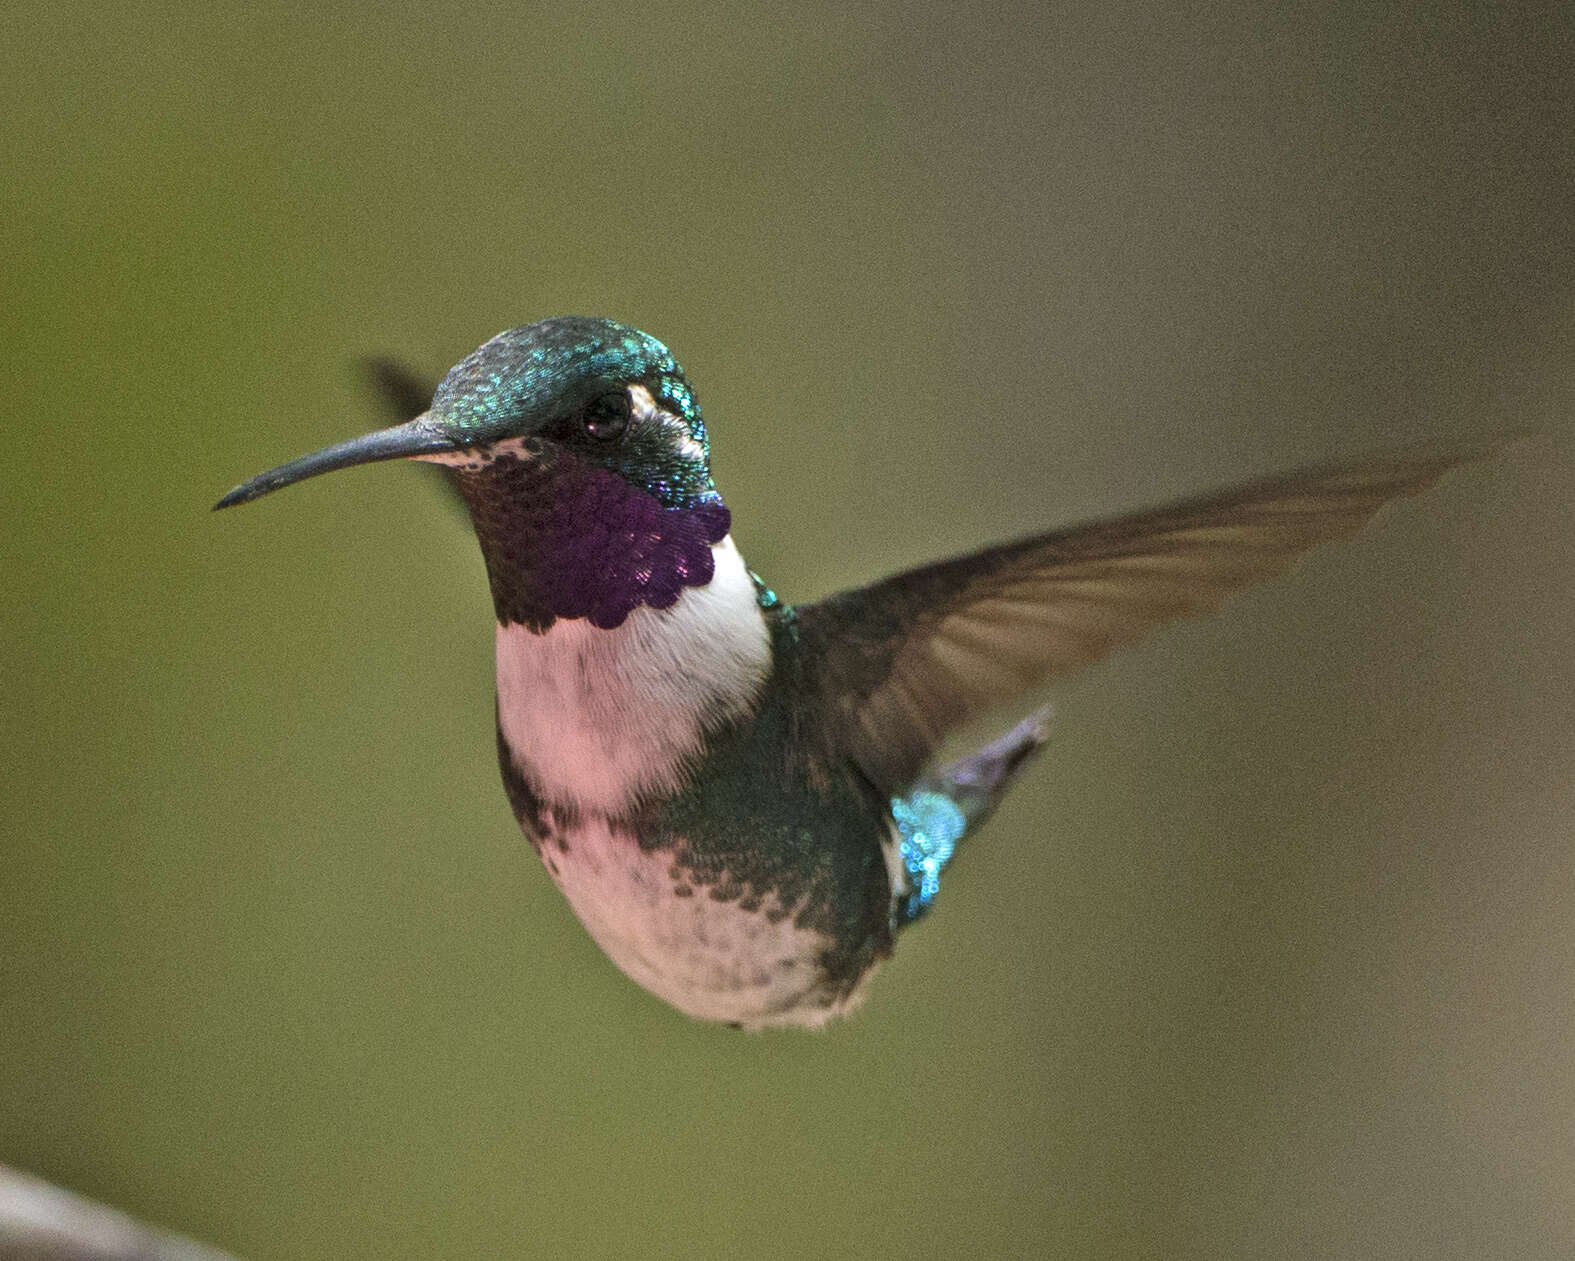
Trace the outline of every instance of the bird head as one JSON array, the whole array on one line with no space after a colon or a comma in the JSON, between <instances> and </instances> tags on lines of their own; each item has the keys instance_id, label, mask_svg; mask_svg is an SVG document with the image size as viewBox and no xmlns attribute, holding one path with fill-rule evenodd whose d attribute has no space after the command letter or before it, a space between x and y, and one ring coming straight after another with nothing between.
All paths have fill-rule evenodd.
<instances>
[{"instance_id":1,"label":"bird head","mask_svg":"<svg viewBox=\"0 0 1575 1261\"><path fill-rule=\"evenodd\" d=\"M712 481L707 437L699 407L682 369L662 342L636 329L604 319L560 317L500 333L453 367L438 386L428 410L412 420L325 448L259 475L226 494L215 507L229 508L322 473L382 460L405 458L439 463L450 470L469 509L486 559L499 619L543 629L558 617L588 617L595 625L616 626L637 606L669 607L686 587L710 582L711 548L726 536L730 520Z\"/></svg>"}]
</instances>

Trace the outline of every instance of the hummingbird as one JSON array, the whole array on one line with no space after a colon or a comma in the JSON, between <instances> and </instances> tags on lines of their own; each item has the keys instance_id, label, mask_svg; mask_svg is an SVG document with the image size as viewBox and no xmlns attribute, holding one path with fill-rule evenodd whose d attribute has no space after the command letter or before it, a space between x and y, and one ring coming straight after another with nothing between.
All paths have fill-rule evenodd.
<instances>
[{"instance_id":1,"label":"hummingbird","mask_svg":"<svg viewBox=\"0 0 1575 1261\"><path fill-rule=\"evenodd\" d=\"M853 1009L899 934L931 911L946 866L1046 743L1049 709L1037 710L971 755L934 767L938 747L953 728L1095 661L1164 621L1213 610L1228 594L1284 571L1305 548L1357 531L1387 500L1421 492L1452 468L1498 445L1418 448L1271 477L1155 509L1036 534L909 570L805 605L785 602L743 562L711 470L709 436L691 383L664 343L634 328L602 318L558 317L499 333L453 367L415 417L286 463L234 488L214 506L225 509L325 472L399 457L439 465L460 495L480 544L495 614L496 747L504 790L522 831L594 940L632 980L692 1017L744 1027L818 1026ZM409 375L385 367L384 390L410 414L424 393Z\"/></svg>"}]
</instances>

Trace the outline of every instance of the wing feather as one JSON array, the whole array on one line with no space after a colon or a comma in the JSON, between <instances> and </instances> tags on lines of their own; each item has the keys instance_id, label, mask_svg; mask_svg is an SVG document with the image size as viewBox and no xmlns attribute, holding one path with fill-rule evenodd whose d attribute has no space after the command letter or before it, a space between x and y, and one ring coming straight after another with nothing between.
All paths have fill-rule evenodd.
<instances>
[{"instance_id":1,"label":"wing feather","mask_svg":"<svg viewBox=\"0 0 1575 1261\"><path fill-rule=\"evenodd\" d=\"M817 700L837 751L855 759L878 786L897 793L913 781L951 728L1041 682L1069 675L1165 621L1212 611L1233 592L1286 571L1303 550L1358 531L1385 502L1425 490L1452 468L1500 450L1501 441L1461 447L1430 447L1386 455L1358 463L1313 467L1113 520L1093 522L1008 543L906 572L797 610L799 629L815 672Z\"/></svg>"}]
</instances>

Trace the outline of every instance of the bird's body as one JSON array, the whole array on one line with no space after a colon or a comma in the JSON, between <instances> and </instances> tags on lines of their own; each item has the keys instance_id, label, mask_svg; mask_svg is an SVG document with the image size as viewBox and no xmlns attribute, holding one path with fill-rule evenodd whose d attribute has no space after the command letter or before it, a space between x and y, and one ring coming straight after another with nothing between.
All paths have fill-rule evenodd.
<instances>
[{"instance_id":1,"label":"bird's body","mask_svg":"<svg viewBox=\"0 0 1575 1261\"><path fill-rule=\"evenodd\" d=\"M829 1016L846 1003L876 956L890 950L892 840L883 830L880 798L850 775L819 774L813 790L804 749L790 729L791 624L763 602L730 537L713 547L713 579L686 589L669 609L637 608L617 628L599 629L584 620L558 621L541 633L506 624L497 629L499 766L518 820L577 914L608 955L635 980L692 1016L756 1025Z\"/></svg>"},{"instance_id":2,"label":"bird's body","mask_svg":"<svg viewBox=\"0 0 1575 1261\"><path fill-rule=\"evenodd\" d=\"M972 756L926 775L925 768L949 728L1043 679L1070 672L1158 622L1209 608L1230 591L1281 570L1305 547L1359 527L1388 497L1418 491L1477 450L1423 453L1293 475L1145 514L1022 540L910 572L797 609L780 601L744 566L710 475L707 435L687 380L662 344L621 324L569 317L502 333L449 372L421 417L265 473L220 502L238 503L317 472L400 455L445 464L467 506L484 554L497 618L497 740L501 773L515 816L559 887L600 946L631 978L690 1015L748 1026L817 1025L848 1008L901 929L927 911L957 840L991 810L1045 737L1039 714Z\"/></svg>"}]
</instances>

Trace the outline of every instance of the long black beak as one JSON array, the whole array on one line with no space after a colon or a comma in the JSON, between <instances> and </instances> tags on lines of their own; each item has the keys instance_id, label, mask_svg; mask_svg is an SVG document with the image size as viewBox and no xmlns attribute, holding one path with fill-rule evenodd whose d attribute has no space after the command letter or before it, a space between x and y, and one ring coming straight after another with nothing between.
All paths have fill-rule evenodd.
<instances>
[{"instance_id":1,"label":"long black beak","mask_svg":"<svg viewBox=\"0 0 1575 1261\"><path fill-rule=\"evenodd\" d=\"M213 506L217 510L248 502L283 487L320 474L362 464L399 458L408 458L457 450L456 443L424 412L411 421L345 441L294 460L255 477L227 493Z\"/></svg>"}]
</instances>

